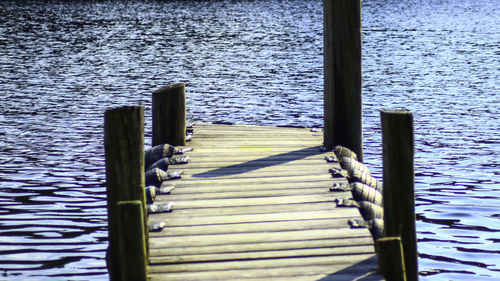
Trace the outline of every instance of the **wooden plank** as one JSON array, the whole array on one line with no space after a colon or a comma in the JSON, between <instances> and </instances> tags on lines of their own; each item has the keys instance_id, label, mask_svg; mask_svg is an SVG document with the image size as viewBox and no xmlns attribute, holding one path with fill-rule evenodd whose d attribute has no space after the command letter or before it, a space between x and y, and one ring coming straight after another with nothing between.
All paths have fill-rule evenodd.
<instances>
[{"instance_id":1,"label":"wooden plank","mask_svg":"<svg viewBox=\"0 0 500 281\"><path fill-rule=\"evenodd\" d=\"M351 217L349 218L321 219L300 221L300 224L295 221L263 222L234 224L212 225L197 225L185 226L171 227L164 229L161 233L156 232L150 233L150 238L155 237L169 237L176 236L199 235L221 234L244 233L255 233L255 234L263 232L276 232L309 229L321 229L344 228L349 228L348 220L353 219L358 217Z\"/></svg>"},{"instance_id":2,"label":"wooden plank","mask_svg":"<svg viewBox=\"0 0 500 281\"><path fill-rule=\"evenodd\" d=\"M292 159L288 158L277 159L269 158L260 159L256 157L252 159L248 157L240 158L219 157L217 158L211 157L202 162L200 159L193 159L186 164L176 165L170 165L170 169L177 169L184 170L197 169L218 168L236 165L243 167L264 167L275 166L277 165L290 167L297 166L312 167L321 166L332 167L331 163L325 163L326 161L322 159L312 158Z\"/></svg>"},{"instance_id":3,"label":"wooden plank","mask_svg":"<svg viewBox=\"0 0 500 281\"><path fill-rule=\"evenodd\" d=\"M224 180L217 181L205 182L193 181L185 182L181 180L168 182L165 184L175 186L174 193L180 190L184 191L190 189L194 193L198 193L198 190L194 188L199 188L200 192L203 192L204 188L210 189L211 188L227 188L231 190L251 190L268 189L268 186L272 186L277 189L286 189L288 186L290 189L297 188L318 187L326 185L328 188L335 183L347 183L346 179L330 178L321 179L313 178L306 178L308 181L295 182L297 181L289 181L287 182L283 180L279 181L266 180L253 180L255 181L241 179L232 181L222 181Z\"/></svg>"},{"instance_id":4,"label":"wooden plank","mask_svg":"<svg viewBox=\"0 0 500 281\"><path fill-rule=\"evenodd\" d=\"M239 165L257 166L261 165L265 166L280 165L284 164L289 165L326 165L331 166L331 163L328 163L324 160L325 156L329 156L334 154L311 154L310 152L304 153L299 152L295 153L270 154L241 152L239 155L237 152L232 153L230 152L221 152L216 155L210 154L188 154L189 160L188 164L176 165L172 165L172 167L189 167L189 168L203 165L208 166L215 164L219 166L241 164Z\"/></svg>"},{"instance_id":5,"label":"wooden plank","mask_svg":"<svg viewBox=\"0 0 500 281\"><path fill-rule=\"evenodd\" d=\"M192 192L183 194L179 194L179 192L173 192L179 190L174 190L170 196L166 197L166 200L191 200L212 199L235 198L244 198L267 197L279 196L296 195L310 195L315 194L324 195L329 193L328 189L327 187L313 188L306 188L284 189L285 188L274 190L271 189L267 190L240 190L240 188L237 190L231 190L226 187L225 188L226 191L222 191L221 188L215 189L216 191L207 192L207 187L204 192ZM189 188L184 188L184 190L189 190Z\"/></svg>"},{"instance_id":6,"label":"wooden plank","mask_svg":"<svg viewBox=\"0 0 500 281\"><path fill-rule=\"evenodd\" d=\"M281 147L265 148L267 147L259 148L246 148L230 149L214 146L213 147L203 148L196 148L187 154L188 156L192 156L192 159L198 159L203 160L206 158L212 158L216 159L221 158L226 158L231 161L242 161L259 160L263 161L276 160L299 160L307 157L316 158L318 154L322 158L327 155L334 155L331 152L323 153L315 148L302 148L294 150L286 150Z\"/></svg>"},{"instance_id":7,"label":"wooden plank","mask_svg":"<svg viewBox=\"0 0 500 281\"><path fill-rule=\"evenodd\" d=\"M259 131L251 132L244 132L234 131L232 132L218 132L217 137L217 141L223 140L232 141L236 141L244 138L247 140L259 140L266 136L266 137L271 134L267 131L257 132ZM273 132L271 136L273 139L294 140L321 140L321 135L316 135L304 133L304 134L291 133ZM211 142L214 137L214 133L206 132L197 132L193 134L196 138L196 139L201 141L205 140Z\"/></svg>"},{"instance_id":8,"label":"wooden plank","mask_svg":"<svg viewBox=\"0 0 500 281\"><path fill-rule=\"evenodd\" d=\"M199 217L171 216L165 215L167 227L187 226L210 225L219 225L226 224L245 223L268 222L291 221L311 220L320 219L343 218L349 218L356 215L352 208L339 208L333 215L331 210L309 211L303 211L280 213L241 214L237 215L224 215Z\"/></svg>"},{"instance_id":9,"label":"wooden plank","mask_svg":"<svg viewBox=\"0 0 500 281\"><path fill-rule=\"evenodd\" d=\"M294 192L287 190L252 191L242 192L215 192L203 194L193 194L162 196L157 197L156 202L160 203L167 202L175 202L175 209L190 208L210 208L227 207L250 206L272 205L279 204L305 204L330 202L336 207L336 199L351 199L352 195L348 192L329 192L325 190L317 189L305 190L295 189Z\"/></svg>"},{"instance_id":10,"label":"wooden plank","mask_svg":"<svg viewBox=\"0 0 500 281\"><path fill-rule=\"evenodd\" d=\"M368 254L341 255L314 257L301 257L277 259L271 259L251 260L243 261L239 260L220 262L196 263L164 264L160 266L150 266L150 272L154 273L167 272L185 272L208 271L230 270L241 269L261 269L259 270L271 269L276 270L285 267L287 268L297 266L297 267L315 265L326 265L330 266L331 270L338 270L346 268L351 264L358 263L373 256L373 252Z\"/></svg>"},{"instance_id":11,"label":"wooden plank","mask_svg":"<svg viewBox=\"0 0 500 281\"><path fill-rule=\"evenodd\" d=\"M287 151L283 153L279 154L265 153L267 152L252 150L254 151L243 151L243 148L236 151L221 151L217 154L209 153L201 153L198 149L196 154L193 150L186 155L191 158L188 164L180 165L178 166L188 166L195 163L209 165L213 162L225 162L232 163L237 162L242 164L257 165L269 165L287 163L308 164L312 163L323 164L329 164L324 160L325 156L330 156L335 154L333 153L318 153L313 151L303 150L298 150L293 152Z\"/></svg>"},{"instance_id":12,"label":"wooden plank","mask_svg":"<svg viewBox=\"0 0 500 281\"><path fill-rule=\"evenodd\" d=\"M257 184L251 183L236 185L198 185L194 189L192 185L183 183L182 181L176 181L175 188L171 192L172 195L192 194L200 194L204 195L208 193L229 192L236 192L261 191L275 191L280 192L280 190L288 190L292 191L296 189L305 190L310 190L312 191L317 189L327 191L332 185L334 181L330 179L319 181L303 182L299 185L294 185L271 182L263 184Z\"/></svg>"},{"instance_id":13,"label":"wooden plank","mask_svg":"<svg viewBox=\"0 0 500 281\"><path fill-rule=\"evenodd\" d=\"M238 141L226 142L226 140L210 141L196 140L192 140L189 145L195 146L199 148L211 148L215 147L236 148L244 148L248 147L253 148L272 148L276 147L299 148L308 148L318 144L318 140L313 139L301 140L290 140L276 139L271 136L267 136L267 142L264 140L257 140L247 139L243 141L242 140Z\"/></svg>"},{"instance_id":14,"label":"wooden plank","mask_svg":"<svg viewBox=\"0 0 500 281\"><path fill-rule=\"evenodd\" d=\"M184 177L188 175L196 176L202 174L212 174L215 176L218 174L238 173L253 176L252 173L258 172L260 176L265 176L265 174L274 175L302 174L311 175L319 174L324 175L328 175L328 172L331 166L323 164L319 165L304 165L300 166L296 165L248 165L244 164L239 164L229 165L218 167L207 167L191 168L187 167L182 169L178 169L175 167L170 168L167 170L182 170Z\"/></svg>"},{"instance_id":15,"label":"wooden plank","mask_svg":"<svg viewBox=\"0 0 500 281\"><path fill-rule=\"evenodd\" d=\"M274 250L231 253L224 252L222 253L198 254L194 254L190 255L186 254L178 256L155 256L150 258L150 262L153 264L157 263L166 264L194 262L212 262L217 261L240 260L278 259L286 258L307 257L329 256L340 255L367 254L374 254L374 249L372 245L362 245L364 246L354 245L356 246L344 247L329 247L309 249Z\"/></svg>"},{"instance_id":16,"label":"wooden plank","mask_svg":"<svg viewBox=\"0 0 500 281\"><path fill-rule=\"evenodd\" d=\"M307 173L303 174L292 171L286 171L275 173L271 172L263 173L254 173L252 176L248 173L237 173L210 177L209 173L205 174L201 173L194 175L182 175L182 181L188 183L199 183L200 181L209 184L217 182L230 182L241 183L258 182L262 183L271 182L277 182L298 183L304 181L315 181L329 179L333 178L326 170L322 173L308 174ZM173 180L172 183L174 183L181 180Z\"/></svg>"},{"instance_id":17,"label":"wooden plank","mask_svg":"<svg viewBox=\"0 0 500 281\"><path fill-rule=\"evenodd\" d=\"M280 133L286 132L294 134L306 133L311 134L318 135L322 135L322 133L316 129L307 128L275 126L246 125L241 124L231 125L208 124L206 123L197 123L192 126L191 129L194 129L194 132L207 131L214 131L229 132L233 131L240 132L249 132L254 131L258 132L269 131Z\"/></svg>"},{"instance_id":18,"label":"wooden plank","mask_svg":"<svg viewBox=\"0 0 500 281\"><path fill-rule=\"evenodd\" d=\"M201 155L213 157L221 156L225 156L229 157L245 155L267 157L278 157L274 155L283 154L279 157L290 157L288 158L297 157L303 155L309 156L314 155L321 155L322 153L319 149L319 147L297 147L293 150L282 147L284 146L266 147L239 147L238 149L234 148L229 149L225 147L213 145L206 147L195 147L195 149L186 155L194 156ZM185 146L188 147L194 147L192 146Z\"/></svg>"},{"instance_id":19,"label":"wooden plank","mask_svg":"<svg viewBox=\"0 0 500 281\"><path fill-rule=\"evenodd\" d=\"M332 202L321 202L301 204L277 204L266 206L263 208L257 208L254 206L235 206L230 208L224 207L215 207L207 209L202 206L198 208L189 208L179 209L174 200L174 210L172 213L162 214L156 214L150 215L150 221L160 221L168 219L172 216L197 216L218 215L222 215L235 214L233 215L244 214L269 213L276 212L291 212L300 210L304 211L323 210L332 210L337 209L336 204L332 204ZM356 210L354 207L350 209Z\"/></svg>"},{"instance_id":20,"label":"wooden plank","mask_svg":"<svg viewBox=\"0 0 500 281\"><path fill-rule=\"evenodd\" d=\"M338 198L353 198L350 192L329 192L334 182L347 184L346 178L333 178L327 170L333 167L339 167L337 163L327 163L324 158L334 153L321 151L322 133L299 128L284 128L238 125L211 125L203 124L194 126L193 142L187 144L193 151L186 154L191 158L187 165L171 166L169 170L184 170L183 178L166 182L176 186L170 195L157 195L156 203L174 202L174 212L149 215L149 222L165 221L166 227L162 232L151 233L150 244L151 250L149 271L151 280L275 280L285 276L289 280L316 280L323 277L332 280L352 280L358 276L368 277L377 265L376 261L365 262L372 259L374 254L373 240L368 230L363 228L351 229L348 223L349 219L360 218L358 208L340 208L335 205Z\"/></svg>"},{"instance_id":21,"label":"wooden plank","mask_svg":"<svg viewBox=\"0 0 500 281\"><path fill-rule=\"evenodd\" d=\"M314 239L295 241L281 241L271 242L249 243L230 244L201 246L183 245L175 245L175 247L157 248L151 251L150 257L169 256L192 255L200 254L221 253L236 253L261 251L280 250L303 249L312 249L338 247L359 246L361 245L365 246L369 245L373 247L373 239L370 237L352 237L348 239Z\"/></svg>"},{"instance_id":22,"label":"wooden plank","mask_svg":"<svg viewBox=\"0 0 500 281\"><path fill-rule=\"evenodd\" d=\"M292 143L303 143L304 146L309 145L318 145L318 141L322 140L320 136L288 134L269 132L265 132L257 133L253 132L251 133L226 133L216 134L204 133L192 134L197 138L192 138L191 143L195 143L199 144L206 143L213 143L218 142L220 143L225 141L232 140L237 144L240 142L243 143L264 143L267 139L268 145L275 141L277 142ZM228 142L227 144L229 145L232 143Z\"/></svg>"},{"instance_id":23,"label":"wooden plank","mask_svg":"<svg viewBox=\"0 0 500 281\"><path fill-rule=\"evenodd\" d=\"M286 241L301 241L321 239L344 239L371 238L369 231L363 228L350 229L346 228L334 229L329 228L325 229L313 229L295 230L275 232L260 233L258 236L253 233L210 234L202 235L180 236L169 237L167 240L160 236L151 238L150 241L151 249L155 249L173 247L196 247L222 245L243 244L276 243Z\"/></svg>"},{"instance_id":24,"label":"wooden plank","mask_svg":"<svg viewBox=\"0 0 500 281\"><path fill-rule=\"evenodd\" d=\"M256 198L239 198L217 199L211 199L207 200L203 199L197 200L175 201L175 209L196 208L206 208L227 207L250 206L266 206L278 204L298 204L321 203L331 202L332 204L336 204L336 199L348 196L344 192L343 195L331 193L335 195L331 195L320 196L313 194L314 195L284 196L264 197ZM163 203L171 200L165 200L161 196L156 202Z\"/></svg>"},{"instance_id":25,"label":"wooden plank","mask_svg":"<svg viewBox=\"0 0 500 281\"><path fill-rule=\"evenodd\" d=\"M155 281L170 280L192 281L205 280L243 280L250 281L254 280L263 281L315 281L319 280L324 281L351 281L355 280L372 281L379 281L384 279L379 275L375 271L370 265L361 265L354 268L343 266L320 265L318 266L304 266L282 267L276 270L264 270L260 269L238 270L210 271L175 273L168 274L168 278L160 273L151 275L151 280Z\"/></svg>"},{"instance_id":26,"label":"wooden plank","mask_svg":"<svg viewBox=\"0 0 500 281\"><path fill-rule=\"evenodd\" d=\"M186 181L192 179L196 180L200 178L210 178L214 180L229 178L229 179L242 178L251 178L284 177L293 177L300 176L304 174L310 177L317 176L321 178L331 178L328 167L316 168L318 169L304 168L303 170L295 169L283 169L272 167L267 168L249 167L221 167L223 168L211 169L200 169L183 171L182 179Z\"/></svg>"},{"instance_id":27,"label":"wooden plank","mask_svg":"<svg viewBox=\"0 0 500 281\"><path fill-rule=\"evenodd\" d=\"M182 177L182 179L169 181L167 184L177 185L178 183L196 185L204 185L208 184L213 185L217 184L238 185L254 183L255 184L263 184L275 182L278 183L295 183L299 184L302 182L313 182L327 180L333 178L327 173L323 174L313 175L300 175L295 174L283 175L277 175L273 176L269 174L265 177L262 175L258 177L253 177L242 175L219 177L214 178L206 177L207 178L199 177L197 178L192 176L186 177Z\"/></svg>"},{"instance_id":28,"label":"wooden plank","mask_svg":"<svg viewBox=\"0 0 500 281\"><path fill-rule=\"evenodd\" d=\"M175 169L189 168L208 167L214 166L219 167L236 165L241 166L270 166L287 165L291 166L304 165L304 166L315 165L336 166L336 163L328 163L323 159L327 156L331 156L332 154L311 155L311 153L283 153L280 155L276 154L272 155L262 153L258 154L241 151L232 153L226 152L221 152L216 155L212 154L188 154L188 163L179 165L171 165L170 168Z\"/></svg>"}]
</instances>

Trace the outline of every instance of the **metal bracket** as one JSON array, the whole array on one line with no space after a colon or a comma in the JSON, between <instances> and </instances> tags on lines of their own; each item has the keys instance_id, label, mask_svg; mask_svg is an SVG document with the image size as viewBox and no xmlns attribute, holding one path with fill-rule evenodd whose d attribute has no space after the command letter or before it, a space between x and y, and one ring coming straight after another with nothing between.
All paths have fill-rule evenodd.
<instances>
[{"instance_id":1,"label":"metal bracket","mask_svg":"<svg viewBox=\"0 0 500 281\"><path fill-rule=\"evenodd\" d=\"M188 163L189 157L187 156L179 156L177 157L165 158L165 160L169 165L186 164Z\"/></svg>"},{"instance_id":2,"label":"metal bracket","mask_svg":"<svg viewBox=\"0 0 500 281\"><path fill-rule=\"evenodd\" d=\"M325 156L325 160L329 163L334 163L338 162L338 158L334 155L330 155L332 156Z\"/></svg>"},{"instance_id":3,"label":"metal bracket","mask_svg":"<svg viewBox=\"0 0 500 281\"><path fill-rule=\"evenodd\" d=\"M359 209L359 203L351 199L346 199L339 198L335 199L335 201L337 203L337 207L358 207Z\"/></svg>"},{"instance_id":4,"label":"metal bracket","mask_svg":"<svg viewBox=\"0 0 500 281\"><path fill-rule=\"evenodd\" d=\"M189 147L186 147L182 148L174 148L173 153L174 154L185 154L183 153L188 152L193 151L193 149Z\"/></svg>"},{"instance_id":5,"label":"metal bracket","mask_svg":"<svg viewBox=\"0 0 500 281\"><path fill-rule=\"evenodd\" d=\"M173 202L169 202L165 204L151 204L147 205L147 210L148 214L157 213L164 213L171 212L173 208Z\"/></svg>"},{"instance_id":6,"label":"metal bracket","mask_svg":"<svg viewBox=\"0 0 500 281\"><path fill-rule=\"evenodd\" d=\"M164 180L168 180L181 178L181 176L183 173L183 171L167 171L166 174L167 174L167 178L165 179L161 179Z\"/></svg>"},{"instance_id":7,"label":"metal bracket","mask_svg":"<svg viewBox=\"0 0 500 281\"><path fill-rule=\"evenodd\" d=\"M170 185L163 185L163 183L161 187L157 189L157 193L160 194L170 194L171 192L175 187L176 186Z\"/></svg>"},{"instance_id":8,"label":"metal bracket","mask_svg":"<svg viewBox=\"0 0 500 281\"><path fill-rule=\"evenodd\" d=\"M159 232L163 230L166 226L166 222L162 221L162 222L153 223L149 224L148 229L149 227L149 232Z\"/></svg>"},{"instance_id":9,"label":"metal bracket","mask_svg":"<svg viewBox=\"0 0 500 281\"><path fill-rule=\"evenodd\" d=\"M333 186L331 186L329 190L332 192L341 192L350 191L352 190L350 186L344 183L334 183Z\"/></svg>"},{"instance_id":10,"label":"metal bracket","mask_svg":"<svg viewBox=\"0 0 500 281\"><path fill-rule=\"evenodd\" d=\"M349 224L351 228L366 228L368 227L368 223L366 221L358 219L352 219L348 221L348 225Z\"/></svg>"},{"instance_id":11,"label":"metal bracket","mask_svg":"<svg viewBox=\"0 0 500 281\"><path fill-rule=\"evenodd\" d=\"M329 169L329 171L332 175L332 177L337 178L346 178L348 175L346 171L338 168L333 168Z\"/></svg>"}]
</instances>

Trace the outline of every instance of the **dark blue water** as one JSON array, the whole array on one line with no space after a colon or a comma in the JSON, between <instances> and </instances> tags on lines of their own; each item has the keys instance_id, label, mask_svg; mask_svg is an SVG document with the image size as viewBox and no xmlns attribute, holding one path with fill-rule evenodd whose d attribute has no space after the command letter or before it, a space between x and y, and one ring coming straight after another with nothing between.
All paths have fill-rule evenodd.
<instances>
[{"instance_id":1,"label":"dark blue water","mask_svg":"<svg viewBox=\"0 0 500 281\"><path fill-rule=\"evenodd\" d=\"M108 279L104 257L107 245L103 134L103 116L106 109L119 105L142 104L146 110L146 143L150 136L150 93L163 85L179 82L187 83L188 121L219 121L250 124L322 126L322 75L322 2L318 0L256 1L1 1L0 7L0 279L11 280L91 280ZM393 0L385 1L363 0L363 88L365 161L377 177L381 178L381 142L379 109L407 108L413 112L415 122L417 231L421 280L500 280L500 160L499 110L500 106L500 10L497 0Z\"/></svg>"}]
</instances>

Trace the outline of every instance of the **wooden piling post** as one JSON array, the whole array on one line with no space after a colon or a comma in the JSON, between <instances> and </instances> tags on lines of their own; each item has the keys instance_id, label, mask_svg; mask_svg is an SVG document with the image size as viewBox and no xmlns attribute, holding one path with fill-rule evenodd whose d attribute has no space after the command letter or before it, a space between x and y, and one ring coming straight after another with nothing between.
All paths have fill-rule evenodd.
<instances>
[{"instance_id":1,"label":"wooden piling post","mask_svg":"<svg viewBox=\"0 0 500 281\"><path fill-rule=\"evenodd\" d=\"M406 280L411 281L418 280L417 244L415 227L414 192L414 148L413 117L411 112L402 110L398 111L383 110L381 113L381 118L383 138L383 184L384 224L385 236L396 236L401 237L403 248L406 271Z\"/></svg>"},{"instance_id":2,"label":"wooden piling post","mask_svg":"<svg viewBox=\"0 0 500 281\"><path fill-rule=\"evenodd\" d=\"M141 201L136 200L134 201L121 201L117 203L117 227L120 234L118 242L121 256L120 269L120 275L124 281L147 281L147 264L146 241L145 233L142 229L144 224L143 217L143 205Z\"/></svg>"},{"instance_id":3,"label":"wooden piling post","mask_svg":"<svg viewBox=\"0 0 500 281\"><path fill-rule=\"evenodd\" d=\"M379 268L381 272L385 277L387 281L406 281L406 277L404 261L404 256L402 248L401 237L384 237L378 239L376 243L376 247L378 256Z\"/></svg>"},{"instance_id":4,"label":"wooden piling post","mask_svg":"<svg viewBox=\"0 0 500 281\"><path fill-rule=\"evenodd\" d=\"M121 256L119 248L119 237L120 233L117 224L118 219L117 214L117 203L120 201L138 200L143 203L143 215L146 216L145 195L144 158L144 111L142 106L127 106L105 111L104 138L104 142L106 165L107 204L108 214L108 231L109 239L108 266L111 280L121 280L124 278L120 274L120 260ZM142 230L147 240L147 220L144 218Z\"/></svg>"},{"instance_id":5,"label":"wooden piling post","mask_svg":"<svg viewBox=\"0 0 500 281\"><path fill-rule=\"evenodd\" d=\"M153 130L152 137L152 146L154 146L167 143L174 146L183 146L186 142L186 112L185 89L185 85L182 83L167 86L153 92L152 99L152 126Z\"/></svg>"},{"instance_id":6,"label":"wooden piling post","mask_svg":"<svg viewBox=\"0 0 500 281\"><path fill-rule=\"evenodd\" d=\"M362 118L361 69L361 5L360 0L323 0L324 10L324 146L342 145L352 150L358 155L358 160L362 162Z\"/></svg>"}]
</instances>

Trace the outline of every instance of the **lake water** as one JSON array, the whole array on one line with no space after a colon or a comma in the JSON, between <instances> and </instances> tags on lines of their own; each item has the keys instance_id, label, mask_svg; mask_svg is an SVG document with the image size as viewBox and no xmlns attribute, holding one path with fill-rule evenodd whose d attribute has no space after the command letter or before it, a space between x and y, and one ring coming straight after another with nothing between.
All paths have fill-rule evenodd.
<instances>
[{"instance_id":1,"label":"lake water","mask_svg":"<svg viewBox=\"0 0 500 281\"><path fill-rule=\"evenodd\" d=\"M322 2L318 0L263 1L0 1L0 280L107 280L105 252L107 246L103 126L104 110L115 106L137 104L144 105L146 113L146 144L150 140L151 92L167 84L185 81L187 88L187 112L189 121L320 127L322 123L322 100L323 78ZM500 274L500 116L500 9L497 0L363 0L363 115L365 161L381 180L381 139L379 109L405 108L414 112L417 232L421 280L500 280Z\"/></svg>"}]
</instances>

